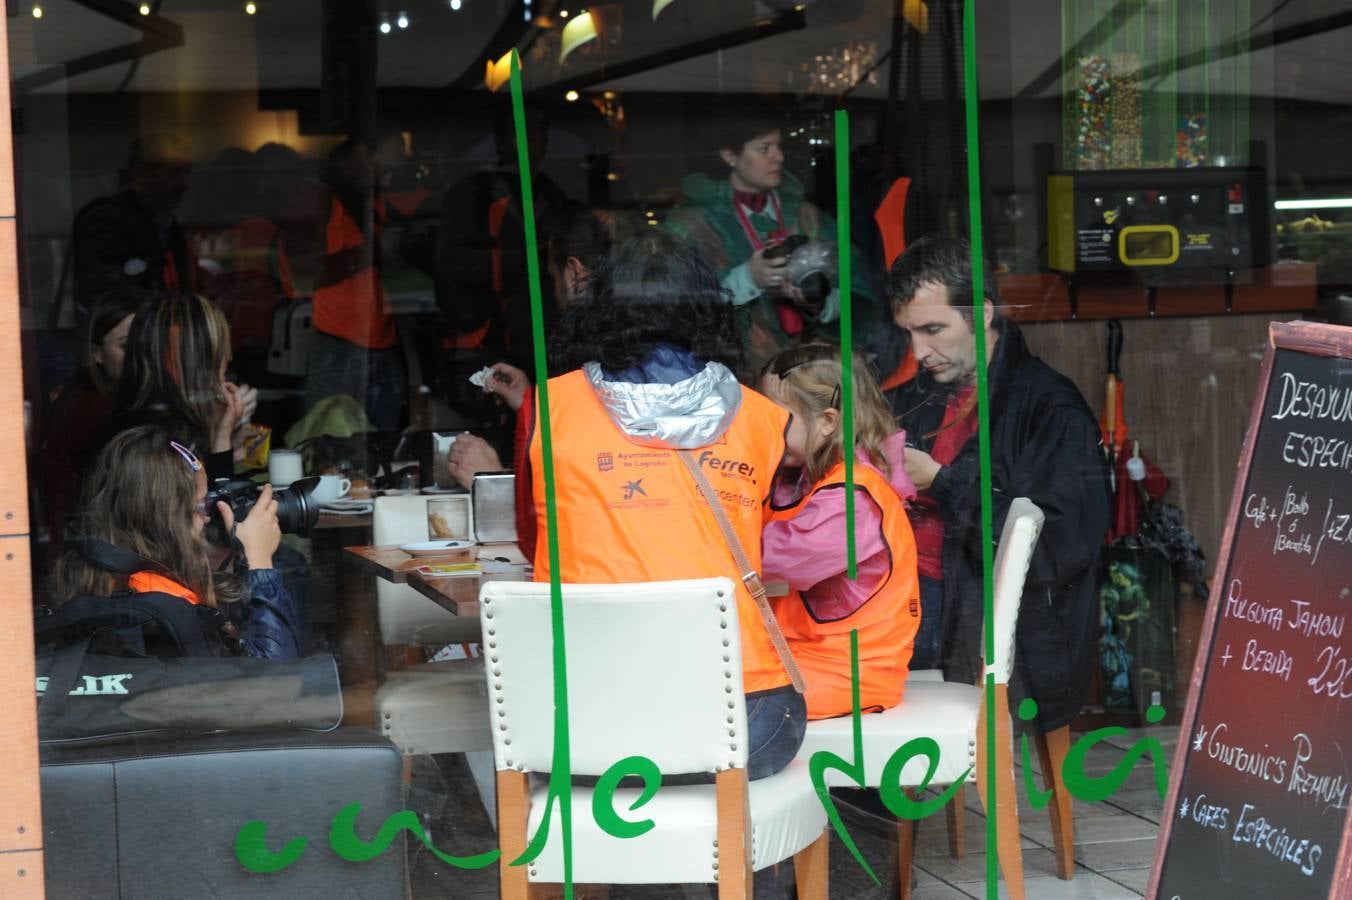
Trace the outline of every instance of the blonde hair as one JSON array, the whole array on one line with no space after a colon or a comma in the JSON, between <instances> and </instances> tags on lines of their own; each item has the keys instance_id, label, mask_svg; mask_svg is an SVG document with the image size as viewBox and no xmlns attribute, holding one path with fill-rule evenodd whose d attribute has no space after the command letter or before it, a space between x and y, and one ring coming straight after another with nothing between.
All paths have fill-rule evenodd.
<instances>
[{"instance_id":1,"label":"blonde hair","mask_svg":"<svg viewBox=\"0 0 1352 900\"><path fill-rule=\"evenodd\" d=\"M796 415L802 416L809 427L830 408L840 409L843 402L841 391L842 360L839 346L822 343L796 345L780 352L766 364L761 375L773 374L779 377L783 400ZM869 365L858 356L853 356L851 368L853 420L855 448L863 451L874 466L890 477L891 467L884 450L884 443L896 430L895 420ZM844 423L833 438L817 448L809 448L805 466L809 479L815 483L843 458Z\"/></svg>"}]
</instances>

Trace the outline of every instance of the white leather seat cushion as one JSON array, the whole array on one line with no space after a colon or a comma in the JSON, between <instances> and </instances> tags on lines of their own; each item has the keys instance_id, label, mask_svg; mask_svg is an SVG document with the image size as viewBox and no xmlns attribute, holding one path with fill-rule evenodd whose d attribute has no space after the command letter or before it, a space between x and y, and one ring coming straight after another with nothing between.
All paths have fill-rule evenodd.
<instances>
[{"instance_id":1,"label":"white leather seat cushion","mask_svg":"<svg viewBox=\"0 0 1352 900\"><path fill-rule=\"evenodd\" d=\"M573 879L579 883L709 883L717 880L715 786L711 785L663 786L649 803L632 812L628 807L642 794L639 788L616 790L612 806L625 820L653 819L655 827L637 838L623 839L610 836L599 828L592 814L592 790L585 788L572 789ZM811 787L807 764L798 758L776 775L750 782L749 791L753 831L753 867L757 870L791 857L820 837L827 823L825 811ZM556 809L551 818L551 835L541 855L529 866L530 881L557 883L563 881L560 820ZM534 836L544 815L547 792L543 786L533 791L528 833Z\"/></svg>"},{"instance_id":2,"label":"white leather seat cushion","mask_svg":"<svg viewBox=\"0 0 1352 900\"><path fill-rule=\"evenodd\" d=\"M378 726L403 752L424 754L492 750L492 739L483 659L460 659L426 664L388 673L387 679L376 692L374 703Z\"/></svg>"},{"instance_id":3,"label":"white leather seat cushion","mask_svg":"<svg viewBox=\"0 0 1352 900\"><path fill-rule=\"evenodd\" d=\"M937 785L957 782L969 766L974 767L976 758L976 724L981 702L981 689L961 683L934 681L908 682L902 702L897 706L879 713L864 714L861 718L866 787L880 787L882 771L890 757L909 740L919 737L932 737L940 746L940 761L931 782ZM807 760L816 750L832 751L848 762L854 762L852 716L810 721L798 759ZM915 755L902 770L900 784L905 787L919 784L928 767L928 757ZM859 785L837 770L825 772L828 786L852 787ZM975 780L974 768L967 780Z\"/></svg>"}]
</instances>

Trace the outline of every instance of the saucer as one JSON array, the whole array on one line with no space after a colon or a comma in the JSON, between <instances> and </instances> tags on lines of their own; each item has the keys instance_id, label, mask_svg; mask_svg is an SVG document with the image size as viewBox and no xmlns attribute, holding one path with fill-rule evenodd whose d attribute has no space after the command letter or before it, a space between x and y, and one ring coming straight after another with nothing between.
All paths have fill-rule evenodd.
<instances>
[{"instance_id":1,"label":"saucer","mask_svg":"<svg viewBox=\"0 0 1352 900\"><path fill-rule=\"evenodd\" d=\"M465 540L437 540L411 543L402 545L398 548L413 557L442 557L453 554L469 551L476 546L474 542Z\"/></svg>"}]
</instances>

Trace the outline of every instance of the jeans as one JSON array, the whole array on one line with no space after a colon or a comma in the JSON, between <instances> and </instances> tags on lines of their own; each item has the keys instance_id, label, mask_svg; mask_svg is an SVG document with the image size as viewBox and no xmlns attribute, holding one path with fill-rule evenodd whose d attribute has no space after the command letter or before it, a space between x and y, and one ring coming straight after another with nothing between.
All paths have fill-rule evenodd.
<instances>
[{"instance_id":1,"label":"jeans","mask_svg":"<svg viewBox=\"0 0 1352 900\"><path fill-rule=\"evenodd\" d=\"M362 404L369 420L378 431L391 432L398 430L406 392L401 354L398 347L380 350L372 350L321 332L311 334L307 363L306 406L307 411L326 397L337 394L347 394Z\"/></svg>"},{"instance_id":2,"label":"jeans","mask_svg":"<svg viewBox=\"0 0 1352 900\"><path fill-rule=\"evenodd\" d=\"M911 670L940 668L941 662L940 644L942 619L944 586L942 581L919 575L921 611L921 625L915 638L913 653L909 665Z\"/></svg>"},{"instance_id":3,"label":"jeans","mask_svg":"<svg viewBox=\"0 0 1352 900\"><path fill-rule=\"evenodd\" d=\"M781 770L795 757L805 737L807 715L804 697L790 685L779 689L763 692L747 697L748 747L747 771L749 781L770 776Z\"/></svg>"}]
</instances>

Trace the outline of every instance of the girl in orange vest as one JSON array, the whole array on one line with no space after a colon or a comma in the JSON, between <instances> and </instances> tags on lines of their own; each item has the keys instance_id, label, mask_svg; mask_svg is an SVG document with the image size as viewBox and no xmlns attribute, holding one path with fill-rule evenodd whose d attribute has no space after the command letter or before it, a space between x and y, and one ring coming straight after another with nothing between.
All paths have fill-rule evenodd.
<instances>
[{"instance_id":1,"label":"girl in orange vest","mask_svg":"<svg viewBox=\"0 0 1352 900\"><path fill-rule=\"evenodd\" d=\"M809 343L780 352L765 368L761 390L793 414L786 438L786 466L772 485L769 517L761 537L765 579L788 582L790 593L773 601L776 614L807 683L806 699L809 719L847 715L852 708L850 630L858 630L861 709L876 711L896 705L901 699L913 644L920 622L915 544L903 502L916 494L903 466L904 434L895 430L893 419L874 377L863 364L852 365L854 424L854 533L858 573L853 580L847 574L847 530L841 384L842 367L839 347Z\"/></svg>"},{"instance_id":2,"label":"girl in orange vest","mask_svg":"<svg viewBox=\"0 0 1352 900\"><path fill-rule=\"evenodd\" d=\"M193 605L221 609L230 625L227 645L242 655L281 660L298 659L301 622L294 602L273 562L281 537L271 486L265 486L247 515L237 523L227 503L217 501L215 511L238 547L248 574L213 571L204 529L212 513L207 501L207 475L203 463L164 428L145 424L118 433L103 450L85 479L80 514L72 544L56 565L45 602L55 608L77 597L101 597L120 592L169 594Z\"/></svg>"}]
</instances>

